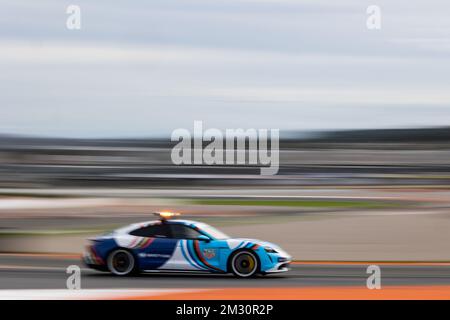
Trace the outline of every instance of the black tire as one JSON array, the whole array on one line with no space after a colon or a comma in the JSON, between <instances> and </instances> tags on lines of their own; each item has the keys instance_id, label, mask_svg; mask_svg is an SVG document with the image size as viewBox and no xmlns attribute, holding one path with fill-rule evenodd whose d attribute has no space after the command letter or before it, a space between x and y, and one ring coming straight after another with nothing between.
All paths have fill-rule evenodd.
<instances>
[{"instance_id":1,"label":"black tire","mask_svg":"<svg viewBox=\"0 0 450 320\"><path fill-rule=\"evenodd\" d=\"M253 251L247 250L241 250L234 253L230 258L229 263L229 267L231 271L234 275L238 277L245 278L251 277L257 274L259 270L259 259Z\"/></svg>"},{"instance_id":2,"label":"black tire","mask_svg":"<svg viewBox=\"0 0 450 320\"><path fill-rule=\"evenodd\" d=\"M109 271L115 275L120 276L127 276L136 273L137 269L136 260L134 256L130 251L123 249L116 249L109 254L107 260L107 267Z\"/></svg>"}]
</instances>

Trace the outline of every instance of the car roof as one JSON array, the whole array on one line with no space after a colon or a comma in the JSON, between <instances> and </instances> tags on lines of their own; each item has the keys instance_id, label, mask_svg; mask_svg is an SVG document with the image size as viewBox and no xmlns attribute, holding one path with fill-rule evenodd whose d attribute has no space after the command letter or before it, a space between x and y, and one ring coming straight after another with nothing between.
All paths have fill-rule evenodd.
<instances>
[{"instance_id":1,"label":"car roof","mask_svg":"<svg viewBox=\"0 0 450 320\"><path fill-rule=\"evenodd\" d=\"M168 219L170 220L165 220L164 223L171 224L181 224L190 226L201 225L202 223L195 221L191 220L173 219ZM153 220L149 221L146 221L132 224L124 228L129 229L140 228L151 225L156 224L162 223L162 221L160 220Z\"/></svg>"},{"instance_id":2,"label":"car roof","mask_svg":"<svg viewBox=\"0 0 450 320\"><path fill-rule=\"evenodd\" d=\"M150 225L163 223L162 222L161 220L149 220L151 221L147 221L136 223L131 224L115 230L116 233L121 234L126 234L136 229L146 227ZM165 220L164 223L169 224L180 224L192 227L197 227L200 229L204 229L201 227L205 225L205 224L201 222L190 220L175 219L171 219L169 220Z\"/></svg>"},{"instance_id":3,"label":"car roof","mask_svg":"<svg viewBox=\"0 0 450 320\"><path fill-rule=\"evenodd\" d=\"M171 220L167 220L166 223L172 224L176 224L193 225L198 225L202 223L200 222L199 222L191 220L185 220L179 219L181 220L175 219Z\"/></svg>"}]
</instances>

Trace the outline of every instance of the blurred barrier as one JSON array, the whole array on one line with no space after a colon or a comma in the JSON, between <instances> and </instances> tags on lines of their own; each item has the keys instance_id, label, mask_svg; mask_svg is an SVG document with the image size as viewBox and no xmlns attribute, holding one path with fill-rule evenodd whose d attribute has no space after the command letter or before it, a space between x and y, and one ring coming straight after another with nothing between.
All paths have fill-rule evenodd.
<instances>
[{"instance_id":1,"label":"blurred barrier","mask_svg":"<svg viewBox=\"0 0 450 320\"><path fill-rule=\"evenodd\" d=\"M85 239L94 235L84 234L86 235L58 236L43 236L32 235L28 236L24 235L4 236L0 236L0 252L29 253L72 253L81 254L84 249Z\"/></svg>"}]
</instances>

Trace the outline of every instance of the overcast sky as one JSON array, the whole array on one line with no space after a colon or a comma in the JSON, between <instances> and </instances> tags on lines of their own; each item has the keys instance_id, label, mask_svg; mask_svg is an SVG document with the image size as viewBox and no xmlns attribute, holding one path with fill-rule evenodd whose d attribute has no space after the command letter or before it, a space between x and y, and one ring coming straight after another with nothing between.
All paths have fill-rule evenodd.
<instances>
[{"instance_id":1,"label":"overcast sky","mask_svg":"<svg viewBox=\"0 0 450 320\"><path fill-rule=\"evenodd\" d=\"M70 137L137 137L166 134L177 128L193 129L193 120L203 120L205 128L279 128L283 130L309 130L365 128L421 127L450 125L450 4L449 0L413 1L315 0L152 0L121 1L1 0L0 5L0 133ZM81 30L67 30L66 25L66 7L71 4L81 6ZM367 30L367 6L375 4L381 8L381 30Z\"/></svg>"}]
</instances>

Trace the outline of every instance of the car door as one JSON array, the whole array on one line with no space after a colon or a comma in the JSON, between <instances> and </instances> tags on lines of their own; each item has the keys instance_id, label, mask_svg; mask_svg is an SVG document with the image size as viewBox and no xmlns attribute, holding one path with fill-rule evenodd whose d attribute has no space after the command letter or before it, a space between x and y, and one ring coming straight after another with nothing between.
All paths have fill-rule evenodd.
<instances>
[{"instance_id":1,"label":"car door","mask_svg":"<svg viewBox=\"0 0 450 320\"><path fill-rule=\"evenodd\" d=\"M164 267L178 270L199 271L219 271L216 266L219 264L219 252L216 241L207 237L197 230L188 225L177 223L170 224L172 237L178 240L177 248L170 262Z\"/></svg>"},{"instance_id":2,"label":"car door","mask_svg":"<svg viewBox=\"0 0 450 320\"><path fill-rule=\"evenodd\" d=\"M135 247L134 251L138 258L141 271L142 270L151 270L158 269L166 263L173 256L178 241L171 236L170 229L166 223L154 223L135 230L130 233L132 235L138 237L138 241L142 244Z\"/></svg>"}]
</instances>

